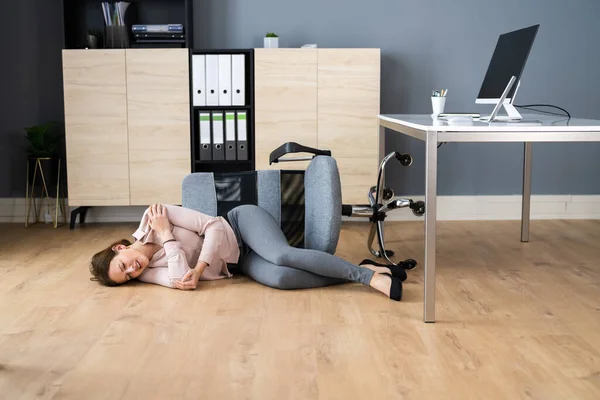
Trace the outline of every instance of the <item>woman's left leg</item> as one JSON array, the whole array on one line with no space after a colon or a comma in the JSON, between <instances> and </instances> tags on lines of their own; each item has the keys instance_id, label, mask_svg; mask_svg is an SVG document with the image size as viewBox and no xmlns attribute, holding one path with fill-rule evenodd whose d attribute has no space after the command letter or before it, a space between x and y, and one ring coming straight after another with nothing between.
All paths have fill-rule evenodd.
<instances>
[{"instance_id":1,"label":"woman's left leg","mask_svg":"<svg viewBox=\"0 0 600 400\"><path fill-rule=\"evenodd\" d=\"M252 250L248 254L239 265L241 272L254 280L262 284L273 288L282 289L305 289L322 287L350 282L343 279L334 278L318 275L299 269L274 264L264 259Z\"/></svg>"}]
</instances>

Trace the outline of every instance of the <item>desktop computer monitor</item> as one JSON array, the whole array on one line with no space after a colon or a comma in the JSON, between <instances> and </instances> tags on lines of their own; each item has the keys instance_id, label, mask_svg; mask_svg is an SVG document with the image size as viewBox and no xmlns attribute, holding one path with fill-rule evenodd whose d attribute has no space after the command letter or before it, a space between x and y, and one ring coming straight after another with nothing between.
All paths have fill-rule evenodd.
<instances>
[{"instance_id":1,"label":"desktop computer monitor","mask_svg":"<svg viewBox=\"0 0 600 400\"><path fill-rule=\"evenodd\" d=\"M520 83L520 79L537 33L540 24L518 30L500 35L476 100L476 104L497 104L500 100L508 115L505 117L496 117L496 120L520 120L521 116L513 105L514 100ZM509 90L504 99L502 99L502 95L514 75L516 82Z\"/></svg>"}]
</instances>

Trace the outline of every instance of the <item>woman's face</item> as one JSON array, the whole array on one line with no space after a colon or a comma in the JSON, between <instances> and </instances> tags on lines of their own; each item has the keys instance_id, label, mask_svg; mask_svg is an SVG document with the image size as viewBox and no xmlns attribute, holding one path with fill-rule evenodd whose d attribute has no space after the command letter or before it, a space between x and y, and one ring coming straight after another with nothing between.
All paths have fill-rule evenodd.
<instances>
[{"instance_id":1,"label":"woman's face","mask_svg":"<svg viewBox=\"0 0 600 400\"><path fill-rule=\"evenodd\" d=\"M149 261L147 257L141 252L133 248L128 248L123 245L118 245L113 248L118 251L116 255L112 260L109 266L108 277L117 283L120 284L135 278L139 277L148 265Z\"/></svg>"}]
</instances>

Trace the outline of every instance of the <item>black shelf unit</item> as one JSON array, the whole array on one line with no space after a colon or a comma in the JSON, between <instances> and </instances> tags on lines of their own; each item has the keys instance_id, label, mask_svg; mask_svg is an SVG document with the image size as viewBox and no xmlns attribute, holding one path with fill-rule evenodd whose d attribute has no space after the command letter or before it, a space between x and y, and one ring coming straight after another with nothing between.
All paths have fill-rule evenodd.
<instances>
[{"instance_id":1,"label":"black shelf unit","mask_svg":"<svg viewBox=\"0 0 600 400\"><path fill-rule=\"evenodd\" d=\"M191 145L191 164L192 172L230 172L255 171L255 159L254 122L255 118L254 99L254 49L191 49L189 60L190 82L190 97ZM216 105L208 106L194 106L193 101L193 55L198 54L245 54L245 95L246 93L245 105L233 106L220 106ZM203 111L205 112L216 111L245 111L246 115L248 160L200 160L200 146L199 113ZM237 129L236 131L236 142L237 140Z\"/></svg>"},{"instance_id":2,"label":"black shelf unit","mask_svg":"<svg viewBox=\"0 0 600 400\"><path fill-rule=\"evenodd\" d=\"M128 0L129 4L125 18L129 39L130 47L151 48L166 48L170 47L193 48L193 13L192 8L193 0ZM104 0L63 0L64 32L64 49L83 49L87 47L87 33L91 31L100 32L104 40L105 30L103 13L101 4ZM173 44L169 43L151 43L140 45L135 44L132 39L131 28L135 24L184 24L185 42ZM106 41L102 40L97 48L105 48Z\"/></svg>"},{"instance_id":3,"label":"black shelf unit","mask_svg":"<svg viewBox=\"0 0 600 400\"><path fill-rule=\"evenodd\" d=\"M253 160L211 160L213 161L205 160L196 160L195 163L198 164L230 164L234 165L235 164L239 164L241 165L253 163Z\"/></svg>"},{"instance_id":4,"label":"black shelf unit","mask_svg":"<svg viewBox=\"0 0 600 400\"><path fill-rule=\"evenodd\" d=\"M250 110L252 107L252 105L245 105L243 106L194 106L192 107L196 110L209 110L207 111L216 110L228 111L241 110Z\"/></svg>"}]
</instances>

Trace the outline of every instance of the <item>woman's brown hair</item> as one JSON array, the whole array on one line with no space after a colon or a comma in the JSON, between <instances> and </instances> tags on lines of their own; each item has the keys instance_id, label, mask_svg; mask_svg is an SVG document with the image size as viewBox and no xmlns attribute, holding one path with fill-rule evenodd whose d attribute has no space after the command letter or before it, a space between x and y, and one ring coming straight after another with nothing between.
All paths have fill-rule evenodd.
<instances>
[{"instance_id":1,"label":"woman's brown hair","mask_svg":"<svg viewBox=\"0 0 600 400\"><path fill-rule=\"evenodd\" d=\"M110 263L117 253L112 248L117 245L121 244L127 246L131 245L130 241L126 239L123 239L112 244L103 250L97 253L91 258L90 271L93 277L89 279L97 281L106 286L117 286L118 284L108 277L108 272Z\"/></svg>"}]
</instances>

